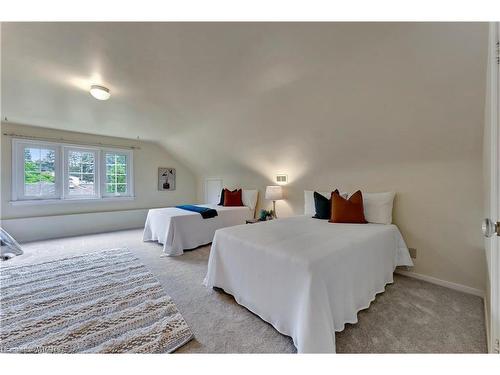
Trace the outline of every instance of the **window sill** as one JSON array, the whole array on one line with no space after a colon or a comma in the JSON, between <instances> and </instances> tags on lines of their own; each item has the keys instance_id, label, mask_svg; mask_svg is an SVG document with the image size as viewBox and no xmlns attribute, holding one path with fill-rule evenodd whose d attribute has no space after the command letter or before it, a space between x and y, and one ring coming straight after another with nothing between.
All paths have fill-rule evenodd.
<instances>
[{"instance_id":1,"label":"window sill","mask_svg":"<svg viewBox=\"0 0 500 375\"><path fill-rule=\"evenodd\" d=\"M14 206L22 206L41 205L60 204L83 203L102 203L120 201L131 201L135 200L135 196L120 196L118 197L89 198L80 198L58 199L51 199L29 200L22 200L10 201L9 203Z\"/></svg>"}]
</instances>

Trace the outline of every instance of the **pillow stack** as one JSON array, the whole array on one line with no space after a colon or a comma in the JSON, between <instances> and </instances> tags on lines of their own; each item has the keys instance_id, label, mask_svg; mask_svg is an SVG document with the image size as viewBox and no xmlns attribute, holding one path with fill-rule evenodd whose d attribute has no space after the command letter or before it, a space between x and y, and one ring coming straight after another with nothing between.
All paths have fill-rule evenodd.
<instances>
[{"instance_id":1,"label":"pillow stack","mask_svg":"<svg viewBox=\"0 0 500 375\"><path fill-rule=\"evenodd\" d=\"M242 189L236 189L232 191L228 189L224 188L221 192L221 198L219 204L219 205L224 206L244 206L242 199Z\"/></svg>"},{"instance_id":2,"label":"pillow stack","mask_svg":"<svg viewBox=\"0 0 500 375\"><path fill-rule=\"evenodd\" d=\"M392 215L393 201L395 196L395 192L373 193L362 193L359 189L347 199L347 195L336 190L330 194L330 199L327 198L327 193L316 192L305 191L305 214L310 216L310 211L314 210L314 214L313 218L328 220L333 223L357 223L362 224L367 223L388 224L392 224ZM311 205L310 199L314 198L314 207L309 208Z\"/></svg>"},{"instance_id":3,"label":"pillow stack","mask_svg":"<svg viewBox=\"0 0 500 375\"><path fill-rule=\"evenodd\" d=\"M316 199L321 199L320 195L325 198L329 203L331 196L331 190L326 192L305 190L304 193L304 215L309 216L313 216L316 214ZM342 191L341 196L348 197L348 193ZM329 215L324 219L329 219ZM315 194L317 198L315 199Z\"/></svg>"}]
</instances>

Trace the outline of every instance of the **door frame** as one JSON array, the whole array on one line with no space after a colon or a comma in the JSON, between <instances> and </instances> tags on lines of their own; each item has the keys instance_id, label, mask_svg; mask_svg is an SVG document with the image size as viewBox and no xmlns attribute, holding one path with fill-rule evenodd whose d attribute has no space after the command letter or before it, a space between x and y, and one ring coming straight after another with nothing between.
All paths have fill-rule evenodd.
<instances>
[{"instance_id":1,"label":"door frame","mask_svg":"<svg viewBox=\"0 0 500 375\"><path fill-rule=\"evenodd\" d=\"M500 65L497 62L497 43L500 39L499 35L500 29L499 23L494 22L489 24L488 62L487 73L488 80L487 85L489 100L486 104L488 111L486 114L487 123L486 136L489 136L485 144L489 151L489 155L485 155L489 160L489 170L485 170L489 175L489 181L486 181L489 192L488 202L490 207L486 207L488 212L488 216L496 222L500 220L500 142L499 101L500 75L499 69ZM498 353L499 348L500 330L500 237L495 235L486 239L485 244L488 271L489 289L486 302L490 306L485 306L489 312L486 320L487 328L488 351L491 353Z\"/></svg>"}]
</instances>

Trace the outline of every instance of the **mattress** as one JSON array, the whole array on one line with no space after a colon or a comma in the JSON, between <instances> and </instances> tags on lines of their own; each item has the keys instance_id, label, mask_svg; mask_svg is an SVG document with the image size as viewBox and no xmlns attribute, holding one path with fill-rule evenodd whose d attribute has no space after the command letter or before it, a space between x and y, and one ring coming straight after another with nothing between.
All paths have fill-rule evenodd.
<instances>
[{"instance_id":1,"label":"mattress","mask_svg":"<svg viewBox=\"0 0 500 375\"><path fill-rule=\"evenodd\" d=\"M238 303L244 306L271 324L280 332L291 337L299 353L335 353L335 332L343 330L346 323L357 323L357 311L368 307L378 293L384 291L385 285L392 282L394 269L399 265L413 265L408 250L399 230L395 225L370 224L335 224L305 216L299 216L249 225L226 228L216 231L211 250L206 278L203 283L208 287L218 287L233 295Z\"/></svg>"},{"instance_id":2,"label":"mattress","mask_svg":"<svg viewBox=\"0 0 500 375\"><path fill-rule=\"evenodd\" d=\"M184 250L191 249L207 244L211 242L217 229L240 224L244 224L246 220L253 217L253 211L249 208L245 206L233 207L226 207L207 204L197 205L217 209L218 216L204 220L199 213L185 210L173 207L153 209L149 210L146 221L143 236L143 241L157 241L163 245L164 253L169 256L175 256L182 255Z\"/></svg>"}]
</instances>

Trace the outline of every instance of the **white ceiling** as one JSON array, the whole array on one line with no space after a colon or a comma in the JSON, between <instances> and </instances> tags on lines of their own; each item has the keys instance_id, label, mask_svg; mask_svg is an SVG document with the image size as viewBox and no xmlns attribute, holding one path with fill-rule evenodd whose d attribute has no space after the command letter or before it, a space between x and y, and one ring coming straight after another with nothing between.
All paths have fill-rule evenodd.
<instances>
[{"instance_id":1,"label":"white ceiling","mask_svg":"<svg viewBox=\"0 0 500 375\"><path fill-rule=\"evenodd\" d=\"M366 160L385 162L395 159L451 159L479 152L484 103L487 24L306 23L2 23L2 118L18 123L99 134L157 141L178 158L196 171L218 173L244 168L257 169L273 162L278 169L289 164L313 165L359 164ZM111 100L104 102L96 101L87 92L91 84L103 84L111 89Z\"/></svg>"}]
</instances>

